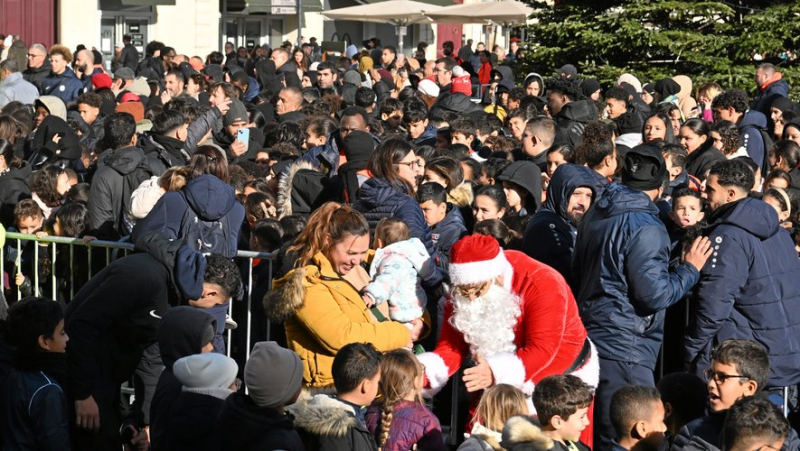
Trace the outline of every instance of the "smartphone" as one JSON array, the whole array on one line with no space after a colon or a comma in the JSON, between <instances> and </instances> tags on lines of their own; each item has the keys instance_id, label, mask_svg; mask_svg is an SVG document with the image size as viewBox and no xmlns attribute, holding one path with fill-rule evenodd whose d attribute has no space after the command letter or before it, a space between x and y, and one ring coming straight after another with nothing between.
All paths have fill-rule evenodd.
<instances>
[{"instance_id":1,"label":"smartphone","mask_svg":"<svg viewBox=\"0 0 800 451\"><path fill-rule=\"evenodd\" d=\"M237 140L244 143L245 145L249 146L249 141L250 129L248 128L242 128L238 130L237 135Z\"/></svg>"}]
</instances>

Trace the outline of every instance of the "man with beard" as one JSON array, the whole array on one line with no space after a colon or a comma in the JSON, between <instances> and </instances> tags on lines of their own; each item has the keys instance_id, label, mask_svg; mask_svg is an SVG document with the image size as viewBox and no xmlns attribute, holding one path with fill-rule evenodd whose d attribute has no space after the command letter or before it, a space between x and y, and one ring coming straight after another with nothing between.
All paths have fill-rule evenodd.
<instances>
[{"instance_id":1,"label":"man with beard","mask_svg":"<svg viewBox=\"0 0 800 451\"><path fill-rule=\"evenodd\" d=\"M94 55L91 50L84 49L76 53L75 75L76 75L83 85L82 94L92 90L93 90L92 81L92 76L98 73L102 73L102 70L94 67Z\"/></svg>"},{"instance_id":2,"label":"man with beard","mask_svg":"<svg viewBox=\"0 0 800 451\"><path fill-rule=\"evenodd\" d=\"M639 145L627 153L622 174L622 184L610 184L580 223L572 268L572 282L584 324L599 354L600 380L595 392L594 436L596 449L611 450L615 433L610 420L609 410L613 393L621 387L631 385L654 386L653 372L662 342L665 310L685 296L699 279L699 273L713 250L707 238L698 238L683 256L683 262L673 272L669 272L670 241L666 230L659 218L659 210L653 202L661 196L668 182L666 165L659 148L649 145Z\"/></svg>"},{"instance_id":3,"label":"man with beard","mask_svg":"<svg viewBox=\"0 0 800 451\"><path fill-rule=\"evenodd\" d=\"M595 194L594 181L591 169L581 165L565 164L557 168L548 186L546 200L542 208L535 213L525 231L521 250L532 258L557 270L566 280L570 280L570 267L577 234L577 228L591 204Z\"/></svg>"},{"instance_id":4,"label":"man with beard","mask_svg":"<svg viewBox=\"0 0 800 451\"><path fill-rule=\"evenodd\" d=\"M464 367L463 381L468 392L475 393L497 384L507 384L517 387L530 396L536 383L545 377L557 374L573 374L594 388L598 380L598 358L580 319L576 303L564 279L553 269L517 251L503 251L493 237L476 234L462 239L452 247L449 274L454 289L445 306L441 337L434 351L417 356L425 368L426 386L433 393L438 392L459 368ZM591 443L590 427L582 442Z\"/></svg>"}]
</instances>

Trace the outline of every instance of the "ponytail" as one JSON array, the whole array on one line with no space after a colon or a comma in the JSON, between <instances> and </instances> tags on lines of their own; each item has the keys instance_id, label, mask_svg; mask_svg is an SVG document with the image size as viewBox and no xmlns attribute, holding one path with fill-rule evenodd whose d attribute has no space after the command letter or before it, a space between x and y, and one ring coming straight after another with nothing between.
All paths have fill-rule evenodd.
<instances>
[{"instance_id":1,"label":"ponytail","mask_svg":"<svg viewBox=\"0 0 800 451\"><path fill-rule=\"evenodd\" d=\"M312 213L305 228L296 239L288 251L297 253L296 267L305 266L317 252L326 251L326 237L330 236L330 245L334 245L341 241L347 236L361 237L370 234L369 225L363 215L346 205L341 205L335 202L329 202L324 204Z\"/></svg>"}]
</instances>

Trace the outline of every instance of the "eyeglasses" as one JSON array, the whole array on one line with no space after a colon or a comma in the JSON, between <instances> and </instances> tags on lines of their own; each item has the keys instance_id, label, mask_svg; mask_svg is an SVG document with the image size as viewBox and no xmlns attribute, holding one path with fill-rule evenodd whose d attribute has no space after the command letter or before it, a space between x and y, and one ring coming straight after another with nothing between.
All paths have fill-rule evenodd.
<instances>
[{"instance_id":1,"label":"eyeglasses","mask_svg":"<svg viewBox=\"0 0 800 451\"><path fill-rule=\"evenodd\" d=\"M26 58L32 58L43 57L46 55L42 55L32 54L28 53L26 56L28 57Z\"/></svg>"},{"instance_id":2,"label":"eyeglasses","mask_svg":"<svg viewBox=\"0 0 800 451\"><path fill-rule=\"evenodd\" d=\"M401 162L396 164L401 165L405 165L409 167L409 169L414 170L418 169L420 166L419 160L414 160L416 161L408 162Z\"/></svg>"},{"instance_id":3,"label":"eyeglasses","mask_svg":"<svg viewBox=\"0 0 800 451\"><path fill-rule=\"evenodd\" d=\"M453 292L458 295L469 298L475 298L483 296L490 289L492 282L491 280L478 287L472 286L457 286L453 288Z\"/></svg>"},{"instance_id":4,"label":"eyeglasses","mask_svg":"<svg viewBox=\"0 0 800 451\"><path fill-rule=\"evenodd\" d=\"M750 379L748 376L742 375L731 375L720 372L713 371L709 368L704 371L705 380L709 381L713 380L717 385L721 385L725 383L726 380L733 378Z\"/></svg>"}]
</instances>

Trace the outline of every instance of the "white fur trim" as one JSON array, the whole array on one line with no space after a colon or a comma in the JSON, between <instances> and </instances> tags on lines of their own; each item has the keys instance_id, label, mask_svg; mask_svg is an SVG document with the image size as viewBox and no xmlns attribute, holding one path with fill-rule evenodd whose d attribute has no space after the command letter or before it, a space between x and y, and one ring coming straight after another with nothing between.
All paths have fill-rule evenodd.
<instances>
[{"instance_id":1,"label":"white fur trim","mask_svg":"<svg viewBox=\"0 0 800 451\"><path fill-rule=\"evenodd\" d=\"M485 358L492 371L494 378L496 384L506 384L511 385L521 390L527 388L525 370L522 360L514 354L509 353L496 354ZM526 392L526 396L532 394L532 383L529 383L531 392Z\"/></svg>"},{"instance_id":2,"label":"white fur trim","mask_svg":"<svg viewBox=\"0 0 800 451\"><path fill-rule=\"evenodd\" d=\"M444 361L438 354L431 352L427 352L416 356L418 360L425 368L425 374L429 383L429 389L424 392L425 396L428 397L433 396L441 390L447 382L449 378L449 370Z\"/></svg>"},{"instance_id":3,"label":"white fur trim","mask_svg":"<svg viewBox=\"0 0 800 451\"><path fill-rule=\"evenodd\" d=\"M599 383L599 375L600 371L598 354L594 344L590 340L591 352L590 357L584 365L570 374L579 377L582 381L596 389Z\"/></svg>"},{"instance_id":4,"label":"white fur trim","mask_svg":"<svg viewBox=\"0 0 800 451\"><path fill-rule=\"evenodd\" d=\"M489 280L506 274L511 266L501 250L496 257L491 260L466 263L450 263L448 270L449 276L451 281L454 286L475 284Z\"/></svg>"}]
</instances>

